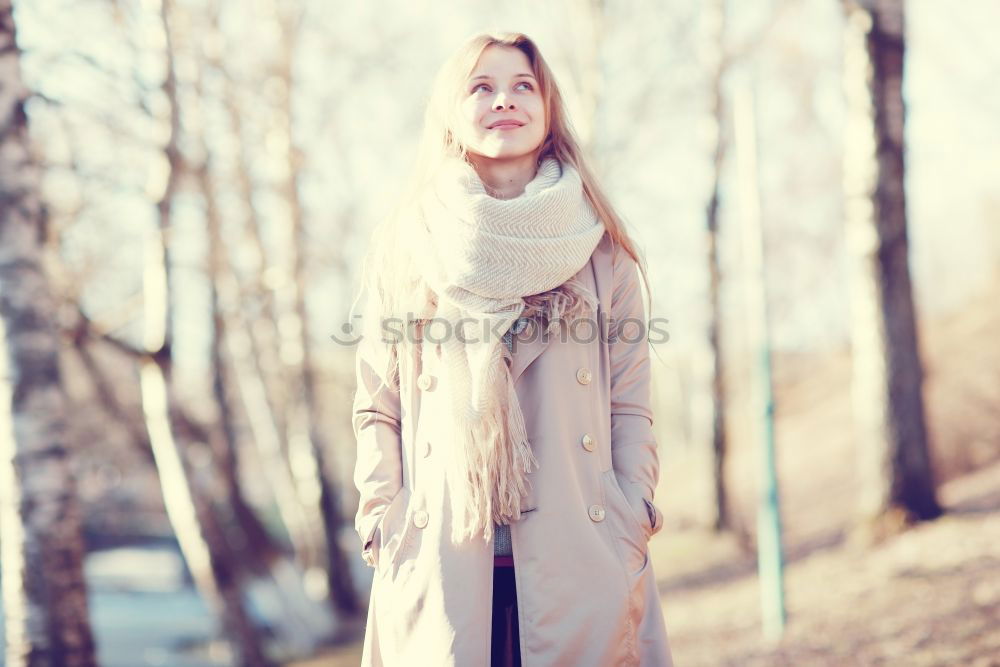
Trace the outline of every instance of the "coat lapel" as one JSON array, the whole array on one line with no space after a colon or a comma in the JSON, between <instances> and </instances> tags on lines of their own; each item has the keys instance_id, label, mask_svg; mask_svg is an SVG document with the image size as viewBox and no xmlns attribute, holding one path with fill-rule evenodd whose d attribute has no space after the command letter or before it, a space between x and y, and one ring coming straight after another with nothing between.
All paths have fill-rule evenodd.
<instances>
[{"instance_id":1,"label":"coat lapel","mask_svg":"<svg viewBox=\"0 0 1000 667\"><path fill-rule=\"evenodd\" d=\"M560 335L558 330L546 336L539 325L538 321L533 318L523 330L513 338L513 350L511 354L511 375L515 383L529 365L537 359ZM597 296L600 309L606 310L607 285L605 284L612 268L609 241L610 237L605 233L589 260L575 276Z\"/></svg>"}]
</instances>

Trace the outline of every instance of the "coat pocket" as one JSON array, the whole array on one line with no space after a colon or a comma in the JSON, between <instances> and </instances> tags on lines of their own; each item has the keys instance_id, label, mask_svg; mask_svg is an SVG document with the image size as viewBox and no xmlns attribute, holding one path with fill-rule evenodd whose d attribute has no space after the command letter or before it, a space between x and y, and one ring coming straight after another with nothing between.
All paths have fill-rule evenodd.
<instances>
[{"instance_id":1,"label":"coat pocket","mask_svg":"<svg viewBox=\"0 0 1000 667\"><path fill-rule=\"evenodd\" d=\"M605 487L605 495L608 515L612 518L612 524L617 534L625 567L630 574L635 574L643 570L647 563L648 542L651 532L648 520L641 522L636 516L632 505L618 482L613 469L603 473L602 477ZM644 505L641 511L645 512Z\"/></svg>"},{"instance_id":2,"label":"coat pocket","mask_svg":"<svg viewBox=\"0 0 1000 667\"><path fill-rule=\"evenodd\" d=\"M387 566L391 566L395 561L405 537L406 515L409 506L410 490L404 486L396 494L386 509L379 524L376 537L373 543L376 547L374 551L376 573L383 574Z\"/></svg>"}]
</instances>

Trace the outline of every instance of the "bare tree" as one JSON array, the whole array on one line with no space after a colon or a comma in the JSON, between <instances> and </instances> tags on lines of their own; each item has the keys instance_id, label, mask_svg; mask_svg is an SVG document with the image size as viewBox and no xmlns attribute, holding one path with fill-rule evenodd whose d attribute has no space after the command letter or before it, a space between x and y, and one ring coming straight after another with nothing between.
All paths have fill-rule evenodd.
<instances>
[{"instance_id":1,"label":"bare tree","mask_svg":"<svg viewBox=\"0 0 1000 667\"><path fill-rule=\"evenodd\" d=\"M173 200L184 165L179 146L180 118L174 62L172 24L172 2L166 1L161 4L161 19L166 38L166 76L163 88L169 107L171 130L165 150L170 170L166 186L157 204L160 226L147 244L144 265L144 356L139 360L141 401L150 444L156 464L167 512L184 556L198 589L220 618L224 636L228 639L236 665L270 665L245 605L237 571L238 564L227 548L206 494L193 480L187 459L176 436L171 413L171 312L170 302L171 284L169 236Z\"/></svg>"},{"instance_id":2,"label":"bare tree","mask_svg":"<svg viewBox=\"0 0 1000 667\"><path fill-rule=\"evenodd\" d=\"M940 516L928 448L917 326L908 263L907 217L905 192L903 71L905 50L904 0L843 0L846 16L844 64L848 112L844 162L845 207L852 286L853 393L861 458L862 492L860 510L868 528L879 530L899 520L928 519Z\"/></svg>"},{"instance_id":3,"label":"bare tree","mask_svg":"<svg viewBox=\"0 0 1000 667\"><path fill-rule=\"evenodd\" d=\"M707 336L712 355L711 401L712 405L712 500L710 520L714 529L719 531L729 527L730 521L727 513L726 490L724 471L726 447L725 416L725 375L721 342L722 317L720 299L722 276L719 253L719 208L722 168L726 150L723 125L724 113L723 78L726 71L726 62L724 58L724 45L726 10L724 0L711 0L702 7L710 24L709 38L713 43L709 52L717 53L717 60L710 73L710 91L711 117L715 133L712 161L713 169L713 183L706 212L707 257L710 307Z\"/></svg>"},{"instance_id":4,"label":"bare tree","mask_svg":"<svg viewBox=\"0 0 1000 667\"><path fill-rule=\"evenodd\" d=\"M297 462L293 467L301 501L316 528L315 532L324 536L318 565L325 570L327 591L337 610L348 616L361 616L361 602L352 580L346 557L337 539L344 521L339 504L339 494L327 463L325 438L320 428L319 379L310 335L305 289L308 279L305 249L309 246L299 186L304 153L293 137L294 108L292 103L294 53L303 10L275 4L282 31L283 50L276 69L284 84L281 110L282 130L288 142L288 177L283 194L289 205L291 221L289 247L291 254L289 278L286 282L283 318L287 323L283 344L299 353L299 375L291 385L301 389L292 396L288 439L289 457Z\"/></svg>"},{"instance_id":5,"label":"bare tree","mask_svg":"<svg viewBox=\"0 0 1000 667\"><path fill-rule=\"evenodd\" d=\"M95 666L95 644L89 623L86 587L83 572L84 549L71 450L66 441L65 400L59 363L60 343L49 279L43 266L43 247L47 234L46 213L39 194L40 170L33 154L24 107L28 92L21 79L21 58L10 0L0 0L0 49L3 77L0 81L0 463L0 536L2 543L3 608L6 628L5 662L12 667L27 665Z\"/></svg>"},{"instance_id":6,"label":"bare tree","mask_svg":"<svg viewBox=\"0 0 1000 667\"><path fill-rule=\"evenodd\" d=\"M245 498L238 476L240 448L237 436L239 407L244 407L242 416L249 424L261 453L265 454L268 477L274 481L275 497L286 496L278 506L289 505L297 517L302 514L283 453L256 354L246 332L259 326L260 318L251 326L242 312L244 298L224 242L223 223L225 216L217 201L224 173L219 167L214 146L208 142L203 121L190 124L203 161L195 170L203 200L208 244L207 271L213 318L211 345L211 362L219 425L218 469L223 482L223 504L229 512L231 531L243 556L241 560L259 577L268 577L275 585L265 587L281 606L282 613L273 618L275 632L294 652L302 654L315 650L317 640L327 640L332 610L308 595L303 581L278 545L274 542ZM227 99L231 81L225 74L221 49L204 48L204 57L199 60L192 104L201 118L213 103L220 103L238 131L239 114L235 112L235 100ZM197 44L220 44L222 39L218 25L218 4L208 6ZM237 182L248 186L249 178L245 163L239 161ZM206 81L210 70L223 85L213 95ZM249 287L268 300L269 292L262 291L263 285L254 284ZM243 147L237 132L236 145ZM262 448L262 440L271 444Z\"/></svg>"},{"instance_id":7,"label":"bare tree","mask_svg":"<svg viewBox=\"0 0 1000 667\"><path fill-rule=\"evenodd\" d=\"M725 0L710 0L701 5L707 25L705 53L709 55L711 61L708 66L709 110L714 139L712 150L712 185L706 209L706 219L709 316L707 335L712 367L710 395L712 408L711 423L711 481L712 495L708 518L714 530L721 531L732 527L727 507L727 493L724 472L727 452L726 423L726 368L722 340L724 321L721 304L721 292L724 280L719 252L720 244L720 201L723 167L729 148L726 133L727 102L725 94L725 79L737 61L755 49L763 42L778 19L792 3L784 0L773 9L772 15L765 25L742 42L731 47L727 45L727 8Z\"/></svg>"},{"instance_id":8,"label":"bare tree","mask_svg":"<svg viewBox=\"0 0 1000 667\"><path fill-rule=\"evenodd\" d=\"M245 235L256 251L252 256L256 260L249 270L252 275L239 284L227 252L217 266L219 273L213 276L213 286L218 291L228 291L242 299L230 315L238 323L226 333L235 380L256 448L283 524L299 563L305 568L315 561L322 535L315 533L297 496L296 487L285 454L285 421L282 417L288 404L285 388L286 380L278 355L278 339L276 298L277 282L266 263L267 252L263 238L263 222L252 205L246 208ZM251 181L251 156L247 146L253 142L244 135L241 110L237 98L237 85L221 63L216 63L224 82L223 98L237 155L234 179L237 193L244 202L252 202L255 187ZM256 313L250 311L247 296L251 294L260 305ZM226 305L226 297L222 297L220 306Z\"/></svg>"}]
</instances>

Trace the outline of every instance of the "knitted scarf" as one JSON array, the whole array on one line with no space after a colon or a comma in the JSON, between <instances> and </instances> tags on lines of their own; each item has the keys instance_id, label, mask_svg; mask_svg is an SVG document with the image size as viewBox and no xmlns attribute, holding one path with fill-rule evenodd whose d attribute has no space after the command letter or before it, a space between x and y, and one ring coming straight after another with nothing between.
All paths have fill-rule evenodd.
<instances>
[{"instance_id":1,"label":"knitted scarf","mask_svg":"<svg viewBox=\"0 0 1000 667\"><path fill-rule=\"evenodd\" d=\"M530 490L527 474L538 465L531 448L508 364L510 354L502 342L503 333L525 312L544 314L550 335L561 319L569 320L586 308L596 313L597 297L573 276L586 264L604 232L604 226L584 194L578 171L550 156L540 162L535 176L518 197L502 201L489 195L471 164L454 158L445 165L420 200L418 221L410 228L414 261L422 280L436 302L432 328L440 345L444 371L440 390L448 392L453 419L444 460L453 519L452 539L457 543L481 531L486 542L492 538L493 522L504 524L520 518L521 497Z\"/></svg>"}]
</instances>

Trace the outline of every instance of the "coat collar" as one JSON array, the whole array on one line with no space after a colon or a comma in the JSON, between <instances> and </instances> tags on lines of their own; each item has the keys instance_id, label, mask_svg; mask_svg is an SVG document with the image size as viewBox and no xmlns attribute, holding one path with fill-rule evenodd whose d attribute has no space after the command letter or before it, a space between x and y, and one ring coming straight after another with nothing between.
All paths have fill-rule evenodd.
<instances>
[{"instance_id":1,"label":"coat collar","mask_svg":"<svg viewBox=\"0 0 1000 667\"><path fill-rule=\"evenodd\" d=\"M611 240L609 234L605 232L588 261L574 277L579 280L595 293L599 302L598 323L603 324L609 312L610 282L613 273ZM537 320L531 319L528 324L514 339L514 350L511 356L511 375L515 383L531 363L535 361L555 339L559 338L558 331L547 336L541 332Z\"/></svg>"}]
</instances>

